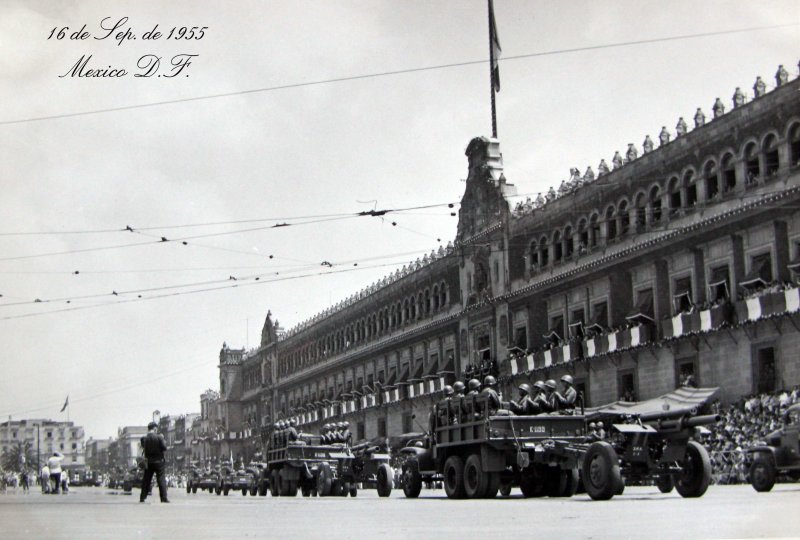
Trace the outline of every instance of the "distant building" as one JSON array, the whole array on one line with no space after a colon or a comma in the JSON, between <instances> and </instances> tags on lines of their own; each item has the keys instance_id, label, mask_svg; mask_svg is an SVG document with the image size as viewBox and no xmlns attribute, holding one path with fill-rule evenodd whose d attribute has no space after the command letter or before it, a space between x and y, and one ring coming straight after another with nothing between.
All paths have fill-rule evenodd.
<instances>
[{"instance_id":1,"label":"distant building","mask_svg":"<svg viewBox=\"0 0 800 540\"><path fill-rule=\"evenodd\" d=\"M73 422L60 422L47 419L29 419L14 421L10 420L0 424L0 453L10 450L13 445L27 441L35 453L38 450L42 462L57 451L62 453L64 457L61 465L70 469L79 469L85 467L84 429Z\"/></svg>"},{"instance_id":2,"label":"distant building","mask_svg":"<svg viewBox=\"0 0 800 540\"><path fill-rule=\"evenodd\" d=\"M86 442L85 449L85 459L87 468L98 473L105 473L109 472L112 466L112 462L110 454L110 448L115 439L110 437L107 439L95 439L91 438Z\"/></svg>"},{"instance_id":3,"label":"distant building","mask_svg":"<svg viewBox=\"0 0 800 540\"><path fill-rule=\"evenodd\" d=\"M146 426L126 426L118 430L117 445L116 449L118 454L114 463L122 468L127 469L137 465L137 459L142 457L141 438L146 434L148 430Z\"/></svg>"}]
</instances>

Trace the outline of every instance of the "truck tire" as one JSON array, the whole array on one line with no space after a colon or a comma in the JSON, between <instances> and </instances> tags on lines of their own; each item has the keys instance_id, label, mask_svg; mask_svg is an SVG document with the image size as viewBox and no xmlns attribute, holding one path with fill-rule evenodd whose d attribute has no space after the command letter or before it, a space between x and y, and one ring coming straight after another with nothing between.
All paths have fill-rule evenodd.
<instances>
[{"instance_id":1,"label":"truck tire","mask_svg":"<svg viewBox=\"0 0 800 540\"><path fill-rule=\"evenodd\" d=\"M319 467L316 479L316 489L320 497L325 497L330 495L332 486L332 472L328 463L322 463Z\"/></svg>"},{"instance_id":2,"label":"truck tire","mask_svg":"<svg viewBox=\"0 0 800 540\"><path fill-rule=\"evenodd\" d=\"M487 472L483 471L480 454L474 453L469 455L464 466L463 479L464 489L464 493L467 498L481 498L487 493L489 485L489 476Z\"/></svg>"},{"instance_id":3,"label":"truck tire","mask_svg":"<svg viewBox=\"0 0 800 540\"><path fill-rule=\"evenodd\" d=\"M298 480L285 480L282 486L283 495L290 497L296 497L298 490Z\"/></svg>"},{"instance_id":4,"label":"truck tire","mask_svg":"<svg viewBox=\"0 0 800 540\"><path fill-rule=\"evenodd\" d=\"M197 486L192 486L192 492L194 495L197 491Z\"/></svg>"},{"instance_id":5,"label":"truck tire","mask_svg":"<svg viewBox=\"0 0 800 540\"><path fill-rule=\"evenodd\" d=\"M615 493L615 495L622 495L624 492L626 486L625 479L624 477L621 477L621 480L619 484Z\"/></svg>"},{"instance_id":6,"label":"truck tire","mask_svg":"<svg viewBox=\"0 0 800 540\"><path fill-rule=\"evenodd\" d=\"M377 492L379 497L389 497L393 487L393 473L392 469L388 463L383 463L379 465L377 472Z\"/></svg>"},{"instance_id":7,"label":"truck tire","mask_svg":"<svg viewBox=\"0 0 800 540\"><path fill-rule=\"evenodd\" d=\"M225 496L228 496L230 491L228 487L226 487L222 489L224 497Z\"/></svg>"},{"instance_id":8,"label":"truck tire","mask_svg":"<svg viewBox=\"0 0 800 540\"><path fill-rule=\"evenodd\" d=\"M464 474L464 464L462 459L458 456L453 455L445 461L443 474L444 476L444 487L446 494L449 498L461 499L465 497Z\"/></svg>"},{"instance_id":9,"label":"truck tire","mask_svg":"<svg viewBox=\"0 0 800 540\"><path fill-rule=\"evenodd\" d=\"M704 447L695 441L688 441L685 456L681 464L682 470L678 476L675 485L676 489L681 496L687 498L693 498L702 496L706 491L710 483L712 470L708 454Z\"/></svg>"},{"instance_id":10,"label":"truck tire","mask_svg":"<svg viewBox=\"0 0 800 540\"><path fill-rule=\"evenodd\" d=\"M186 487L186 492L187 494L191 493L191 482L187 482Z\"/></svg>"},{"instance_id":11,"label":"truck tire","mask_svg":"<svg viewBox=\"0 0 800 540\"><path fill-rule=\"evenodd\" d=\"M582 477L587 494L594 500L609 500L614 496L622 482L618 457L614 449L609 443L602 441L596 441L590 445L584 457L582 469Z\"/></svg>"},{"instance_id":12,"label":"truck tire","mask_svg":"<svg viewBox=\"0 0 800 540\"><path fill-rule=\"evenodd\" d=\"M254 497L258 495L259 495L259 484L254 482L249 488L249 494Z\"/></svg>"},{"instance_id":13,"label":"truck tire","mask_svg":"<svg viewBox=\"0 0 800 540\"><path fill-rule=\"evenodd\" d=\"M269 479L270 477L269 486L270 494L274 497L280 496L278 469L275 469L270 472Z\"/></svg>"},{"instance_id":14,"label":"truck tire","mask_svg":"<svg viewBox=\"0 0 800 540\"><path fill-rule=\"evenodd\" d=\"M769 492L773 487L775 483L776 472L774 463L772 457L768 455L763 455L755 458L750 468L750 479L752 487L758 492Z\"/></svg>"},{"instance_id":15,"label":"truck tire","mask_svg":"<svg viewBox=\"0 0 800 540\"><path fill-rule=\"evenodd\" d=\"M520 478L520 482L519 486L522 493L523 497L527 498L542 497L545 493L545 486L544 479L539 477L531 468L527 472L523 472Z\"/></svg>"},{"instance_id":16,"label":"truck tire","mask_svg":"<svg viewBox=\"0 0 800 540\"><path fill-rule=\"evenodd\" d=\"M548 497L561 497L566 488L567 478L563 471L558 467L548 467L546 471L545 480L545 492Z\"/></svg>"},{"instance_id":17,"label":"truck tire","mask_svg":"<svg viewBox=\"0 0 800 540\"><path fill-rule=\"evenodd\" d=\"M419 466L417 460L409 459L403 464L402 475L402 485L404 494L406 498L417 498L421 492L422 484L422 479L419 470Z\"/></svg>"},{"instance_id":18,"label":"truck tire","mask_svg":"<svg viewBox=\"0 0 800 540\"><path fill-rule=\"evenodd\" d=\"M266 495L268 491L268 482L265 480L259 480L258 484L257 485L257 492L259 496L266 496Z\"/></svg>"},{"instance_id":19,"label":"truck tire","mask_svg":"<svg viewBox=\"0 0 800 540\"><path fill-rule=\"evenodd\" d=\"M222 488L220 484L219 483L212 489L214 489L214 493L219 496L222 492Z\"/></svg>"},{"instance_id":20,"label":"truck tire","mask_svg":"<svg viewBox=\"0 0 800 540\"><path fill-rule=\"evenodd\" d=\"M559 496L571 498L577 491L579 480L579 473L577 468L572 469L562 470L561 473L564 476L565 480L562 491Z\"/></svg>"},{"instance_id":21,"label":"truck tire","mask_svg":"<svg viewBox=\"0 0 800 540\"><path fill-rule=\"evenodd\" d=\"M670 475L663 475L658 477L656 481L656 485L660 492L665 494L671 492L674 488L674 478Z\"/></svg>"},{"instance_id":22,"label":"truck tire","mask_svg":"<svg viewBox=\"0 0 800 540\"><path fill-rule=\"evenodd\" d=\"M512 487L511 483L502 483L499 488L500 495L503 497L509 497L511 493Z\"/></svg>"},{"instance_id":23,"label":"truck tire","mask_svg":"<svg viewBox=\"0 0 800 540\"><path fill-rule=\"evenodd\" d=\"M483 497L489 499L496 497L500 486L500 472L488 472L489 480L488 484L487 489Z\"/></svg>"},{"instance_id":24,"label":"truck tire","mask_svg":"<svg viewBox=\"0 0 800 540\"><path fill-rule=\"evenodd\" d=\"M358 492L358 488L356 483L355 482L351 484L350 483L349 492L350 497L357 497Z\"/></svg>"},{"instance_id":25,"label":"truck tire","mask_svg":"<svg viewBox=\"0 0 800 540\"><path fill-rule=\"evenodd\" d=\"M243 496L247 496L249 490L246 488L242 488L242 490L241 491Z\"/></svg>"}]
</instances>

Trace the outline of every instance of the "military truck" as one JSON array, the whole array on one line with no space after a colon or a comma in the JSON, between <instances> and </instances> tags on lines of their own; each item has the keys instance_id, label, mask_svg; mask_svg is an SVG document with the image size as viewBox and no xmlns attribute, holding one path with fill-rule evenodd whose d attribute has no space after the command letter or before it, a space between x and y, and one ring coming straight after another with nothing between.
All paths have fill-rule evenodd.
<instances>
[{"instance_id":1,"label":"military truck","mask_svg":"<svg viewBox=\"0 0 800 540\"><path fill-rule=\"evenodd\" d=\"M349 495L353 497L357 496L358 486L377 489L379 497L389 497L393 488L393 480L394 474L390 464L390 456L387 450L382 444L368 441L354 446L344 448L345 456L337 456L335 472L330 463L323 463L317 470L317 493L321 496L333 495L345 496ZM327 489L329 477L331 488Z\"/></svg>"},{"instance_id":2,"label":"military truck","mask_svg":"<svg viewBox=\"0 0 800 540\"><path fill-rule=\"evenodd\" d=\"M270 446L267 451L267 461L264 473L268 481L269 491L272 496L296 496L299 489L304 496L319 495L323 496L331 494L332 489L339 492L339 461L351 457L343 444L333 445L321 444L319 436L304 435L295 441L282 436L272 436ZM342 488L346 487L342 481Z\"/></svg>"},{"instance_id":3,"label":"military truck","mask_svg":"<svg viewBox=\"0 0 800 540\"><path fill-rule=\"evenodd\" d=\"M190 474L186 484L186 492L196 493L198 489L208 491L209 493L213 493L217 486L219 476L218 472L209 469L203 470L195 469Z\"/></svg>"},{"instance_id":4,"label":"military truck","mask_svg":"<svg viewBox=\"0 0 800 540\"><path fill-rule=\"evenodd\" d=\"M579 445L584 442L586 434L584 417L580 414L570 415L549 414L516 416L504 411L489 411L489 398L478 395L440 401L432 407L429 431L422 437L401 450L403 491L407 498L419 497L423 483L442 482L448 498L491 498L496 496L501 483L505 486L519 486L525 497L550 496L572 496L578 486Z\"/></svg>"},{"instance_id":5,"label":"military truck","mask_svg":"<svg viewBox=\"0 0 800 540\"><path fill-rule=\"evenodd\" d=\"M785 475L796 481L800 480L800 404L796 404L789 407L784 413L784 427L769 433L761 444L746 450L751 463L749 469L750 483L757 492L767 492L772 489L779 474Z\"/></svg>"},{"instance_id":6,"label":"military truck","mask_svg":"<svg viewBox=\"0 0 800 540\"><path fill-rule=\"evenodd\" d=\"M226 496L232 491L241 491L242 495L246 496L250 488L250 475L243 469L236 469L232 466L227 464L221 468L215 491L218 495L222 494Z\"/></svg>"},{"instance_id":7,"label":"military truck","mask_svg":"<svg viewBox=\"0 0 800 540\"><path fill-rule=\"evenodd\" d=\"M654 480L661 493L669 493L674 487L682 497L700 497L706 492L711 478L711 466L707 450L698 442L690 439L695 435L697 427L718 422L719 415L697 415L713 399L719 389L682 387L670 393L642 402L617 402L604 406L586 410L586 421L601 422L611 426L604 441L590 435L582 449L581 479L586 492L594 500L606 500L624 492L625 481L639 481Z\"/></svg>"},{"instance_id":8,"label":"military truck","mask_svg":"<svg viewBox=\"0 0 800 540\"><path fill-rule=\"evenodd\" d=\"M246 472L248 475L248 490L251 496L265 496L268 490L269 484L267 476L264 472L266 467L266 463L256 462L251 464L246 468Z\"/></svg>"}]
</instances>

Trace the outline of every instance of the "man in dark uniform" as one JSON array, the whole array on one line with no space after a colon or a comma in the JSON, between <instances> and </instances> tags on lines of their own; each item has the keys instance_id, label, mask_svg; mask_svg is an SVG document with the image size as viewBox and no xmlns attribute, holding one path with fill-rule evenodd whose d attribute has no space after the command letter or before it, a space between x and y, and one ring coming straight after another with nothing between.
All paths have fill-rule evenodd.
<instances>
[{"instance_id":1,"label":"man in dark uniform","mask_svg":"<svg viewBox=\"0 0 800 540\"><path fill-rule=\"evenodd\" d=\"M298 433L296 429L296 420L290 418L289 425L287 431L287 438L288 442L293 442L297 441L298 437Z\"/></svg>"},{"instance_id":2,"label":"man in dark uniform","mask_svg":"<svg viewBox=\"0 0 800 540\"><path fill-rule=\"evenodd\" d=\"M352 434L349 428L350 424L349 421L343 421L342 424L342 428L341 432L342 442L348 446L352 446Z\"/></svg>"},{"instance_id":3,"label":"man in dark uniform","mask_svg":"<svg viewBox=\"0 0 800 540\"><path fill-rule=\"evenodd\" d=\"M148 424L148 434L140 439L146 461L146 465L141 489L140 502L144 502L150 489L153 475L154 473L157 477L160 499L162 503L169 503L167 496L167 489L165 475L165 454L167 447L164 437L157 432L158 424L154 422Z\"/></svg>"},{"instance_id":4,"label":"man in dark uniform","mask_svg":"<svg viewBox=\"0 0 800 540\"><path fill-rule=\"evenodd\" d=\"M558 409L565 414L574 414L575 405L577 398L577 392L574 387L574 381L571 375L567 374L562 376L560 380L564 385L564 390L563 395L558 392L554 392L555 399L558 403Z\"/></svg>"},{"instance_id":5,"label":"man in dark uniform","mask_svg":"<svg viewBox=\"0 0 800 540\"><path fill-rule=\"evenodd\" d=\"M453 395L450 401L450 407L451 409L450 414L454 424L462 421L462 416L463 400L465 392L465 386L463 382L459 380L453 384Z\"/></svg>"},{"instance_id":6,"label":"man in dark uniform","mask_svg":"<svg viewBox=\"0 0 800 540\"><path fill-rule=\"evenodd\" d=\"M551 410L550 406L547 400L546 393L547 388L542 380L537 380L533 386L534 395L532 401L539 411L535 414L550 412Z\"/></svg>"},{"instance_id":7,"label":"man in dark uniform","mask_svg":"<svg viewBox=\"0 0 800 540\"><path fill-rule=\"evenodd\" d=\"M487 375L484 379L484 387L481 392L480 395L487 398L488 410L489 415L495 415L499 412L505 412L507 415L507 411L501 411L502 405L500 398L494 387L496 385L496 381L495 377L491 375Z\"/></svg>"},{"instance_id":8,"label":"man in dark uniform","mask_svg":"<svg viewBox=\"0 0 800 540\"><path fill-rule=\"evenodd\" d=\"M556 397L557 391L556 393L557 386L556 382L552 379L548 379L544 384L545 388L545 400L549 409L548 413L549 412L557 412L559 409L559 402Z\"/></svg>"}]
</instances>

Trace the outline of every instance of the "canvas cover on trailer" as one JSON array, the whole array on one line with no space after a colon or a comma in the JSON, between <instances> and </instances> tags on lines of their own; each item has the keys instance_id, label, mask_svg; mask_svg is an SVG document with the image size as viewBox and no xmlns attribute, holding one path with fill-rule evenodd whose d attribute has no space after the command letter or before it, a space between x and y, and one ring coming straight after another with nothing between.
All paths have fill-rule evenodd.
<instances>
[{"instance_id":1,"label":"canvas cover on trailer","mask_svg":"<svg viewBox=\"0 0 800 540\"><path fill-rule=\"evenodd\" d=\"M681 387L673 391L658 397L643 401L635 402L618 401L602 406L584 409L587 421L603 421L625 415L648 415L660 413L665 413L675 416L685 414L695 415L703 406L714 400L719 390L717 387L705 388Z\"/></svg>"}]
</instances>

